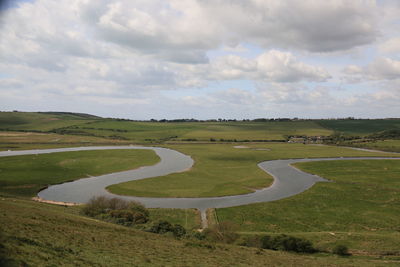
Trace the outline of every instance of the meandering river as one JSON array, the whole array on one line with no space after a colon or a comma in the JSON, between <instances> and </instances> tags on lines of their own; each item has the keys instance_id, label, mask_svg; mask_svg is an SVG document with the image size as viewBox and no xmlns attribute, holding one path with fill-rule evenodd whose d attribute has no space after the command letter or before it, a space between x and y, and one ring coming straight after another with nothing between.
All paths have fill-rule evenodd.
<instances>
[{"instance_id":1,"label":"meandering river","mask_svg":"<svg viewBox=\"0 0 400 267\"><path fill-rule=\"evenodd\" d=\"M247 194L230 196L198 198L162 198L125 196L115 195L104 189L110 185L129 181L167 175L173 173L185 171L191 168L194 162L191 157L171 149L156 147L126 146L99 146L97 147L82 147L49 149L14 151L1 151L0 156L10 156L40 154L61 152L95 150L122 149L145 149L152 150L161 158L160 162L152 166L147 166L132 170L119 172L88 178L84 178L70 182L50 186L37 194L41 199L63 202L85 203L94 196L102 195L138 201L142 203L149 208L195 208L201 210L204 224L205 210L209 208L220 208L244 205L253 203L273 201L292 196L300 193L310 188L317 182L328 182L324 178L301 171L290 165L299 162L341 160L368 159L398 159L400 158L378 157L323 158L303 159L292 159L265 161L258 164L261 169L273 176L274 180L273 184L269 187Z\"/></svg>"}]
</instances>

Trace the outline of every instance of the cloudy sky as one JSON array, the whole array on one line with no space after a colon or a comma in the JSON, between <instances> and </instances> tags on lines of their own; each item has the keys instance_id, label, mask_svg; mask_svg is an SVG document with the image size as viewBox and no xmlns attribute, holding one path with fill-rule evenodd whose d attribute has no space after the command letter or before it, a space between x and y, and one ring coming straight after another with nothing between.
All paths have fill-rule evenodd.
<instances>
[{"instance_id":1,"label":"cloudy sky","mask_svg":"<svg viewBox=\"0 0 400 267\"><path fill-rule=\"evenodd\" d=\"M137 119L188 118L272 118L281 117L328 118L352 116L365 118L400 117L400 1L392 0L170 0L23 0L3 3L0 8L0 110L45 111L65 111L84 112L102 116Z\"/></svg>"}]
</instances>

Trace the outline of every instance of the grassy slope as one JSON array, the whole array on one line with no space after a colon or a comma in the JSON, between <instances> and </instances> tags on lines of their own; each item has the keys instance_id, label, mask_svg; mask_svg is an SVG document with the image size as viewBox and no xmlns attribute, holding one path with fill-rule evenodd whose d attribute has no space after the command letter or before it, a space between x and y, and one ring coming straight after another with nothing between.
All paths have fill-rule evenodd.
<instances>
[{"instance_id":1,"label":"grassy slope","mask_svg":"<svg viewBox=\"0 0 400 267\"><path fill-rule=\"evenodd\" d=\"M317 121L321 126L334 131L341 132L345 134L352 135L359 135L363 136L377 132L384 131L384 130L400 128L400 119L385 120L379 119L381 120L323 120Z\"/></svg>"},{"instance_id":2,"label":"grassy slope","mask_svg":"<svg viewBox=\"0 0 400 267\"><path fill-rule=\"evenodd\" d=\"M79 145L102 144L122 144L127 143L126 141L116 140L112 140L104 138L95 137L89 136L67 135L63 135L51 133L22 132L18 132L0 131L0 149L10 147L11 149L16 147L20 144L70 144Z\"/></svg>"},{"instance_id":3,"label":"grassy slope","mask_svg":"<svg viewBox=\"0 0 400 267\"><path fill-rule=\"evenodd\" d=\"M360 142L351 142L348 144L354 147L364 148L378 150L387 151L400 152L400 140L376 140L378 141Z\"/></svg>"},{"instance_id":4,"label":"grassy slope","mask_svg":"<svg viewBox=\"0 0 400 267\"><path fill-rule=\"evenodd\" d=\"M376 266L384 263L381 261L355 257L346 258L324 255L302 255L241 247L225 245L217 245L215 249L204 248L204 243L197 241L177 240L164 236L144 232L133 229L95 220L70 213L69 208L60 207L14 199L2 198L0 202L0 221L2 245L0 249L0 256L12 261L17 266L21 266L23 262L31 266L267 266ZM396 266L396 262L384 262L385 266Z\"/></svg>"},{"instance_id":5,"label":"grassy slope","mask_svg":"<svg viewBox=\"0 0 400 267\"><path fill-rule=\"evenodd\" d=\"M119 171L131 169L146 165L152 165L160 161L153 151L143 150L106 150L104 151L90 151L68 152L48 154L2 157L0 163L0 183L1 187L0 192L10 194L24 196L34 196L40 189L49 184L54 184L85 177L99 175Z\"/></svg>"},{"instance_id":6,"label":"grassy slope","mask_svg":"<svg viewBox=\"0 0 400 267\"><path fill-rule=\"evenodd\" d=\"M187 145L170 145L171 149L176 149L193 157L195 161L194 167L189 171L166 176L146 179L138 181L133 181L115 185L108 187L111 192L121 194L141 196L176 197L200 197L230 195L241 194L252 192L254 188L258 188L265 187L272 182L272 178L259 168L256 163L267 160L286 158L323 157L330 157L371 156L383 156L383 153L373 153L353 150L347 148L324 146L320 146L297 144L289 144L271 143L269 144L248 144L249 149L242 149L234 148L233 144ZM263 150L254 150L254 148L266 148L270 149L269 151Z\"/></svg>"},{"instance_id":7,"label":"grassy slope","mask_svg":"<svg viewBox=\"0 0 400 267\"><path fill-rule=\"evenodd\" d=\"M209 140L210 138L219 139L256 140L284 140L284 135L306 135L310 136L319 135L330 135L332 131L325 129L313 121L301 121L279 122L270 121L268 122L241 122L207 123L202 123L202 129L190 132L182 136L182 138L194 138L200 140Z\"/></svg>"},{"instance_id":8,"label":"grassy slope","mask_svg":"<svg viewBox=\"0 0 400 267\"><path fill-rule=\"evenodd\" d=\"M181 224L184 228L188 230L201 228L201 220L200 215L198 210L194 209L170 209L155 208L151 209L147 209L150 211L150 223L156 221L161 220L165 220L173 224Z\"/></svg>"},{"instance_id":9,"label":"grassy slope","mask_svg":"<svg viewBox=\"0 0 400 267\"><path fill-rule=\"evenodd\" d=\"M89 122L93 121L98 118L90 116L75 114L77 115L69 114L52 114L46 113L24 112L0 112L0 130L28 130L47 131L58 128L67 127L73 125L83 124Z\"/></svg>"},{"instance_id":10,"label":"grassy slope","mask_svg":"<svg viewBox=\"0 0 400 267\"><path fill-rule=\"evenodd\" d=\"M175 140L196 139L200 141L209 141L211 137L215 139L260 140L284 140L284 135L330 135L332 131L325 129L316 123L311 121L277 122L219 122L183 123L136 122L116 121L106 120L79 126L80 129L96 135L110 136L115 134L115 130L120 130L117 134L131 140L141 141L150 140L167 140L171 139Z\"/></svg>"},{"instance_id":11,"label":"grassy slope","mask_svg":"<svg viewBox=\"0 0 400 267\"><path fill-rule=\"evenodd\" d=\"M295 165L308 172L317 174L333 181L332 183L319 183L309 190L299 195L278 201L216 210L220 221L228 220L233 221L240 225L241 231L248 232L296 233L313 240L323 248L331 248L334 244L343 242L349 245L353 252L382 255L390 253L395 254L397 259L400 260L400 236L399 232L400 210L400 165L398 160L358 160L354 161L343 161L300 163Z\"/></svg>"}]
</instances>

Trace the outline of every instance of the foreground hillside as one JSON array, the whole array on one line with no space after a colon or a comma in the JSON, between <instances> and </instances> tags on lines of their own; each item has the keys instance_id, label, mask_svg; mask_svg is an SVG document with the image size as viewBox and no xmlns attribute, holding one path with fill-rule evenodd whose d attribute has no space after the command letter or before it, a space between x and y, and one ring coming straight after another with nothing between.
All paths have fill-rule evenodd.
<instances>
[{"instance_id":1,"label":"foreground hillside","mask_svg":"<svg viewBox=\"0 0 400 267\"><path fill-rule=\"evenodd\" d=\"M395 262L371 260L353 257L349 258L333 256L328 254L305 255L219 244L213 244L190 240L176 240L170 237L148 233L125 227L99 221L78 215L75 208L60 207L29 201L10 198L1 198L0 203L1 251L1 266L378 266L382 264L386 266L396 266Z\"/></svg>"}]
</instances>

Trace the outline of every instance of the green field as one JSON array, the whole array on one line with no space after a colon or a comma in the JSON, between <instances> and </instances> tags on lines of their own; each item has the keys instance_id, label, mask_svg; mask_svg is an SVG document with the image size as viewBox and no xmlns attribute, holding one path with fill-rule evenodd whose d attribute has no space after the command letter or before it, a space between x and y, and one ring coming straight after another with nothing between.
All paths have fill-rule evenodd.
<instances>
[{"instance_id":1,"label":"green field","mask_svg":"<svg viewBox=\"0 0 400 267\"><path fill-rule=\"evenodd\" d=\"M201 142L251 141L286 140L288 136L329 136L336 132L347 135L358 135L363 136L387 130L400 128L400 119L392 119L356 120L352 119L332 120L281 120L245 121L224 121L180 122L134 121L118 119L106 119L86 114L54 112L41 113L29 112L0 112L0 131L35 131L71 135L90 136L112 140L122 140L141 143L190 142L196 141Z\"/></svg>"},{"instance_id":2,"label":"green field","mask_svg":"<svg viewBox=\"0 0 400 267\"><path fill-rule=\"evenodd\" d=\"M0 151L2 147L7 148L7 146L12 149L19 145L24 144L45 144L49 145L54 144L67 145L69 144L78 145L109 144L127 144L127 141L117 140L111 140L109 139L91 136L65 135L50 133L24 132L18 132L0 131Z\"/></svg>"},{"instance_id":3,"label":"green field","mask_svg":"<svg viewBox=\"0 0 400 267\"><path fill-rule=\"evenodd\" d=\"M400 129L400 119L390 119L384 120L380 119L362 120L350 120L319 120L318 124L327 129L337 132L343 133L347 135L358 135L363 136L382 131L390 129Z\"/></svg>"},{"instance_id":4,"label":"green field","mask_svg":"<svg viewBox=\"0 0 400 267\"><path fill-rule=\"evenodd\" d=\"M362 148L377 150L385 151L400 152L400 140L375 140L377 141L357 142L349 142L348 145L350 146Z\"/></svg>"},{"instance_id":5,"label":"green field","mask_svg":"<svg viewBox=\"0 0 400 267\"><path fill-rule=\"evenodd\" d=\"M1 235L0 258L2 266L364 266L395 266L399 263L387 259L383 260L360 257L339 257L328 254L305 255L220 244L210 244L206 242L191 240L179 240L166 236L148 233L130 228L100 221L78 215L75 208L68 208L22 200L6 198L1 198L0 203L0 229Z\"/></svg>"},{"instance_id":6,"label":"green field","mask_svg":"<svg viewBox=\"0 0 400 267\"><path fill-rule=\"evenodd\" d=\"M307 237L324 249L332 248L336 243L345 243L352 249L353 253L373 255L390 255L400 261L400 236L399 232L400 210L400 165L398 160L355 160L353 161L337 161L298 163L294 165L310 173L319 175L333 181L329 183L318 183L304 193L285 199L277 201L222 209L217 210L218 220L223 221L232 221L240 225L240 230L247 233L267 232L272 233L290 233Z\"/></svg>"},{"instance_id":7,"label":"green field","mask_svg":"<svg viewBox=\"0 0 400 267\"><path fill-rule=\"evenodd\" d=\"M0 161L0 193L22 196L34 196L39 190L48 185L55 184L86 177L99 175L119 171L132 169L146 165L153 165L160 160L153 151L147 150L104 150L102 151L86 151L31 155L6 157L2 157Z\"/></svg>"},{"instance_id":8,"label":"green field","mask_svg":"<svg viewBox=\"0 0 400 267\"><path fill-rule=\"evenodd\" d=\"M190 171L159 177L151 178L114 185L107 188L112 192L118 194L141 196L162 197L202 197L232 195L243 194L251 192L258 188L266 187L272 182L272 178L258 167L257 163L267 160L291 158L345 157L366 156L389 156L394 154L376 153L364 152L341 147L295 144L270 143L268 144L248 144L246 148L236 148L231 144L211 144L171 145L168 147L180 151L193 157L195 164ZM267 150L255 150L257 149L269 149Z\"/></svg>"},{"instance_id":9,"label":"green field","mask_svg":"<svg viewBox=\"0 0 400 267\"><path fill-rule=\"evenodd\" d=\"M54 129L77 125L89 122L99 118L91 115L82 114L56 113L46 113L24 112L0 112L0 130L18 130L49 131Z\"/></svg>"},{"instance_id":10,"label":"green field","mask_svg":"<svg viewBox=\"0 0 400 267\"><path fill-rule=\"evenodd\" d=\"M226 140L285 140L285 136L290 135L306 135L310 136L325 135L330 135L332 131L325 129L313 121L273 122L198 122L172 123L148 122L139 122L113 121L110 120L106 121L99 121L77 126L78 131L84 131L97 136L110 136L117 135L127 139L141 142L146 141L183 141L187 140L198 141L209 141L213 139L217 141Z\"/></svg>"}]
</instances>

